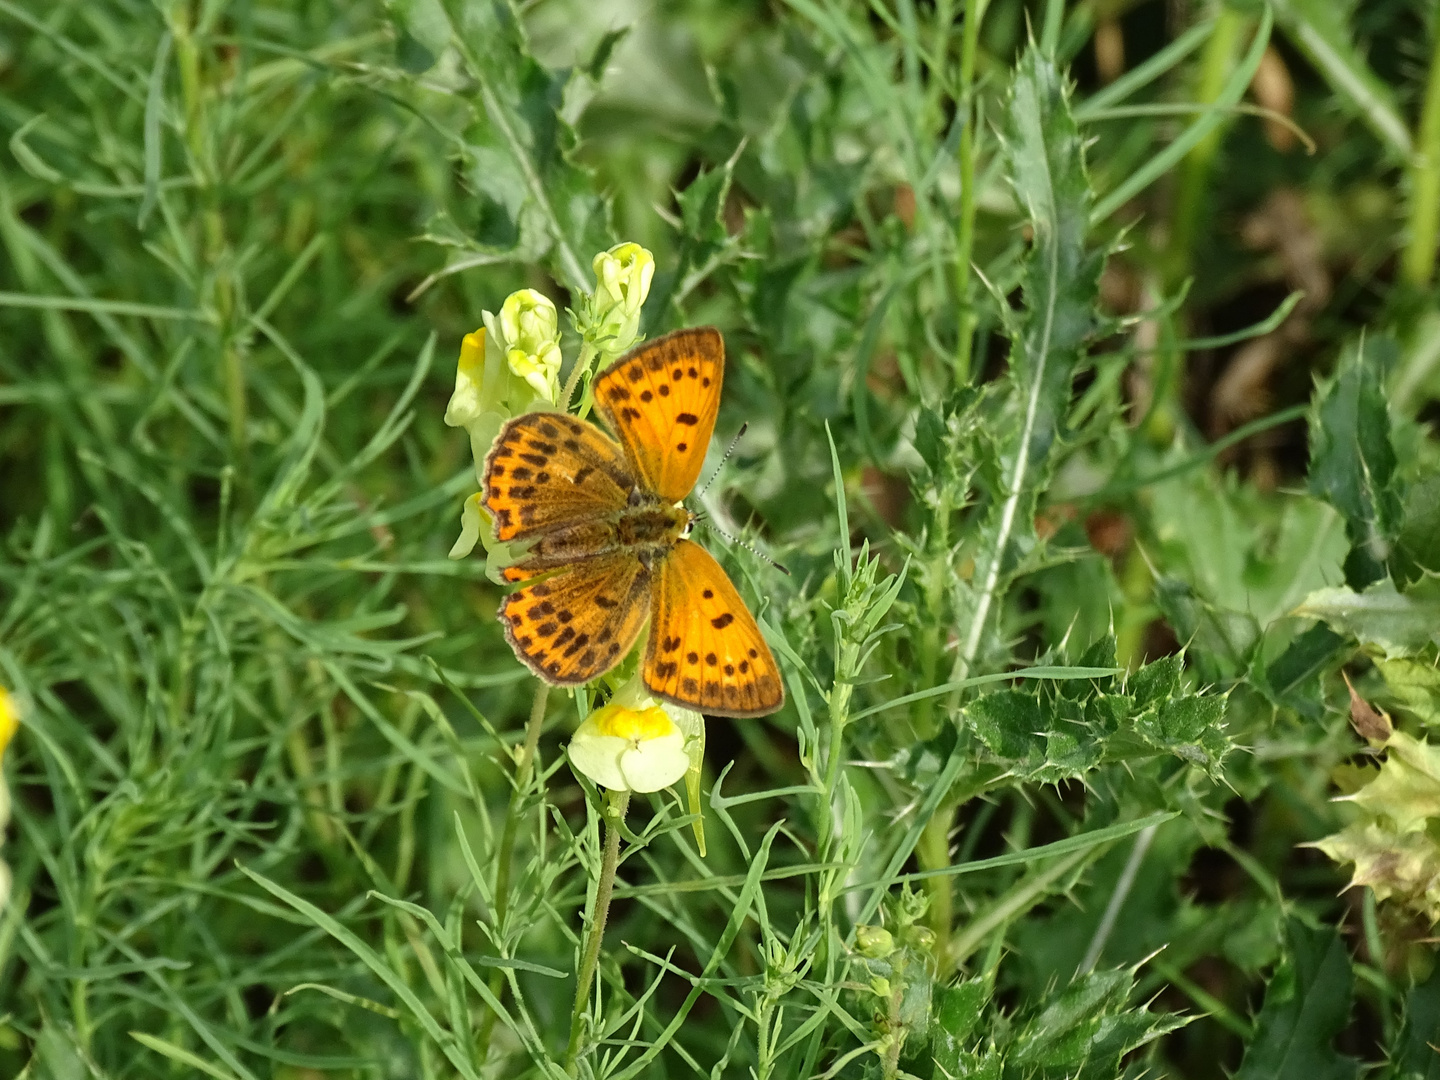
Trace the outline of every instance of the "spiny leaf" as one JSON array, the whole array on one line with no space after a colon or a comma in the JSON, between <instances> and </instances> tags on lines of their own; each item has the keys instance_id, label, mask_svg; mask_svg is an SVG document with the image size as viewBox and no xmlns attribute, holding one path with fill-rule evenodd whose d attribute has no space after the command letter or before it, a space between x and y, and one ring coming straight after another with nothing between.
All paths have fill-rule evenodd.
<instances>
[{"instance_id":1,"label":"spiny leaf","mask_svg":"<svg viewBox=\"0 0 1440 1080\"><path fill-rule=\"evenodd\" d=\"M1351 635L1364 646L1378 651L1387 659L1414 656L1430 645L1440 645L1440 578L1428 577L1401 594L1392 582L1385 580L1359 593L1347 588L1328 588L1312 592L1296 610L1295 614L1321 619L1335 629Z\"/></svg>"},{"instance_id":2,"label":"spiny leaf","mask_svg":"<svg viewBox=\"0 0 1440 1080\"><path fill-rule=\"evenodd\" d=\"M1287 926L1287 954L1270 982L1256 1026L1256 1034L1245 1055L1235 1080L1350 1080L1358 1074L1358 1062L1335 1051L1331 1042L1348 1021L1353 980L1349 956L1339 935L1331 929L1313 930L1293 920Z\"/></svg>"},{"instance_id":3,"label":"spiny leaf","mask_svg":"<svg viewBox=\"0 0 1440 1080\"><path fill-rule=\"evenodd\" d=\"M1010 364L1017 416L1014 436L1002 450L1002 476L989 526L990 535L983 563L977 560L979 588L959 664L966 669L977 653L1003 574L1019 557L1018 538L1031 530L1038 493L1046 483L1049 452L1061 433L1072 381L1096 324L1095 308L1103 254L1086 246L1091 192L1084 164L1083 143L1070 111L1067 88L1053 61L1033 45L1020 60L1014 79L1004 143L1010 181L1033 230L1033 244L1022 275L1023 313L1014 325Z\"/></svg>"},{"instance_id":4,"label":"spiny leaf","mask_svg":"<svg viewBox=\"0 0 1440 1080\"><path fill-rule=\"evenodd\" d=\"M1392 341L1361 343L1347 352L1334 379L1319 386L1310 419L1310 491L1334 505L1344 517L1352 549L1345 563L1346 581L1353 588L1363 588L1383 578L1398 536L1403 512L1396 476L1396 455L1390 439L1390 422L1382 379L1386 358L1396 351Z\"/></svg>"}]
</instances>

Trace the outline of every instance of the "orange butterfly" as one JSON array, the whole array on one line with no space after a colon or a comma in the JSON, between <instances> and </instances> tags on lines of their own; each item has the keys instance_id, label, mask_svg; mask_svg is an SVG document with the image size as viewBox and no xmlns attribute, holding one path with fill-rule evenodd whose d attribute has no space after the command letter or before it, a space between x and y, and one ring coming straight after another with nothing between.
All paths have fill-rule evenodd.
<instances>
[{"instance_id":1,"label":"orange butterfly","mask_svg":"<svg viewBox=\"0 0 1440 1080\"><path fill-rule=\"evenodd\" d=\"M607 672L628 653L648 618L651 627L642 670L644 683L656 696L705 713L752 718L776 711L785 699L778 668L751 614L717 561L688 537L696 517L679 503L695 486L716 421L724 370L723 339L714 327L677 331L634 349L598 375L593 385L596 407L620 441L619 445L597 426L563 413L529 413L505 423L484 463L483 503L493 516L499 541L534 540L523 559L503 572L509 582L547 576L508 595L499 609L506 636L517 656L542 678L555 685L581 685Z\"/></svg>"}]
</instances>

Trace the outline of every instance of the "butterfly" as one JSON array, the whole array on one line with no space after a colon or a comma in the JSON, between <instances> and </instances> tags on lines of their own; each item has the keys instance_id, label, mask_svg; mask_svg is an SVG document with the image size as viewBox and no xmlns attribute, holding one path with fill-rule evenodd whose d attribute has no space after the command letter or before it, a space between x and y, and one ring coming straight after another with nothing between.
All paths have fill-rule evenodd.
<instances>
[{"instance_id":1,"label":"butterfly","mask_svg":"<svg viewBox=\"0 0 1440 1080\"><path fill-rule=\"evenodd\" d=\"M594 406L619 441L594 424L563 413L533 412L506 421L484 462L482 499L500 541L532 541L523 558L503 571L506 581L527 583L504 598L498 615L515 654L539 677L556 686L582 685L612 669L630 650L648 620L650 627L642 668L643 682L655 696L704 713L742 717L762 716L778 709L785 699L779 669L755 621L719 563L689 536L696 517L680 503L694 488L715 426L724 372L724 340L713 326L675 331L628 352L593 380Z\"/></svg>"}]
</instances>

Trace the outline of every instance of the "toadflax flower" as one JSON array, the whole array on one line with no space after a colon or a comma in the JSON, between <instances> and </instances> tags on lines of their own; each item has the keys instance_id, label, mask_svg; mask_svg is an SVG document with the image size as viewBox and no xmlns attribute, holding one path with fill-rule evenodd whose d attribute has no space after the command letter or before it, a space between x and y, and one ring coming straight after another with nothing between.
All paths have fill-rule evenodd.
<instances>
[{"instance_id":1,"label":"toadflax flower","mask_svg":"<svg viewBox=\"0 0 1440 1080\"><path fill-rule=\"evenodd\" d=\"M0 764L3 764L4 751L19 728L20 710L18 702L4 687L0 687ZM5 829L8 824L10 809L10 798L4 775L0 771L0 846L3 846ZM11 879L8 865L0 859L0 913L4 910L9 901Z\"/></svg>"},{"instance_id":2,"label":"toadflax flower","mask_svg":"<svg viewBox=\"0 0 1440 1080\"><path fill-rule=\"evenodd\" d=\"M703 748L703 721L698 714L671 705L658 703L647 693L637 674L616 693L610 703L591 712L578 728L567 749L573 767L597 784L608 789L646 793L660 790L685 777L691 769L697 736Z\"/></svg>"},{"instance_id":3,"label":"toadflax flower","mask_svg":"<svg viewBox=\"0 0 1440 1080\"><path fill-rule=\"evenodd\" d=\"M557 380L561 361L558 330L558 316L554 304L540 292L526 289L511 294L503 304L499 317L487 311L482 314L485 326L464 337L457 365L456 382L445 416L447 425L465 428L470 438L477 480L481 478L485 458L504 421L518 414L554 408L558 394ZM462 511L462 533L450 553L452 560L467 557L477 542L484 541L490 551L491 525L476 493L468 499Z\"/></svg>"}]
</instances>

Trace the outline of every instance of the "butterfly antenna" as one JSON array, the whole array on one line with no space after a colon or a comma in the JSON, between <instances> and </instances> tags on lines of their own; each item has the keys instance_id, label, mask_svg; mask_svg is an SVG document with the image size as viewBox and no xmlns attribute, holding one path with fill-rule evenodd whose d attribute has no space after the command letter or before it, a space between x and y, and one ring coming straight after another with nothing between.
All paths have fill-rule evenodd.
<instances>
[{"instance_id":1,"label":"butterfly antenna","mask_svg":"<svg viewBox=\"0 0 1440 1080\"><path fill-rule=\"evenodd\" d=\"M705 483L699 490L698 495L703 495L714 481L723 467L727 463L734 451L738 442L748 429L748 422L742 424L736 433L721 460L717 465Z\"/></svg>"},{"instance_id":2,"label":"butterfly antenna","mask_svg":"<svg viewBox=\"0 0 1440 1080\"><path fill-rule=\"evenodd\" d=\"M791 577L791 572L787 567L758 549L751 544L730 534L711 521L702 520L701 515L695 515L695 522L704 526L722 537L731 544L740 546L786 575Z\"/></svg>"}]
</instances>

